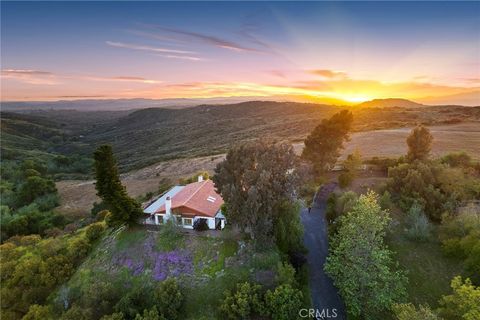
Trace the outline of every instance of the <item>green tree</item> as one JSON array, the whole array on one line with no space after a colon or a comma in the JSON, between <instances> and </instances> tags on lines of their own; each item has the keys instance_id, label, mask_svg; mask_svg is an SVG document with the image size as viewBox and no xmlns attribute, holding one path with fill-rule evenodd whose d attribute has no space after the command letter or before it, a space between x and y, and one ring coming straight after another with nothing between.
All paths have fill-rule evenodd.
<instances>
[{"instance_id":1,"label":"green tree","mask_svg":"<svg viewBox=\"0 0 480 320\"><path fill-rule=\"evenodd\" d=\"M461 277L457 275L451 282L451 287L453 291L452 295L443 296L440 302L441 307L439 310L441 316L448 320L452 319L475 320L480 319L480 287L475 287L467 277L463 282Z\"/></svg>"},{"instance_id":2,"label":"green tree","mask_svg":"<svg viewBox=\"0 0 480 320\"><path fill-rule=\"evenodd\" d=\"M226 213L229 223L237 225L244 231L248 231L257 244L270 240L273 233L274 218L281 202L292 198L298 185L299 177L296 170L298 160L291 145L285 144L274 144L263 141L241 143L229 150L225 160L217 165L213 179L217 189L226 203Z\"/></svg>"},{"instance_id":3,"label":"green tree","mask_svg":"<svg viewBox=\"0 0 480 320\"><path fill-rule=\"evenodd\" d=\"M250 319L252 315L259 314L263 314L265 311L265 307L260 293L261 285L253 284L246 282L245 283L237 284L237 289L233 292L225 292L225 297L220 306L220 311L223 317L234 320L239 319Z\"/></svg>"},{"instance_id":4,"label":"green tree","mask_svg":"<svg viewBox=\"0 0 480 320\"><path fill-rule=\"evenodd\" d=\"M430 154L433 137L431 134L429 129L421 125L416 127L415 127L407 138L408 151L407 158L410 161L418 160L422 161L427 160Z\"/></svg>"},{"instance_id":5,"label":"green tree","mask_svg":"<svg viewBox=\"0 0 480 320\"><path fill-rule=\"evenodd\" d=\"M173 320L178 319L180 310L183 303L184 299L177 282L174 278L169 278L158 285L154 292L155 302L157 308L160 314L166 319Z\"/></svg>"},{"instance_id":6,"label":"green tree","mask_svg":"<svg viewBox=\"0 0 480 320\"><path fill-rule=\"evenodd\" d=\"M374 319L396 302L405 297L406 293L405 286L406 278L403 272L397 270L391 252L384 243L386 228L390 220L389 214L381 209L377 201L377 195L371 191L367 194L361 196L352 210L338 219L339 225L337 233L332 236L330 251L324 269L332 278L344 300L349 314L355 317L361 316L368 319Z\"/></svg>"},{"instance_id":7,"label":"green tree","mask_svg":"<svg viewBox=\"0 0 480 320\"><path fill-rule=\"evenodd\" d=\"M277 287L272 293L269 289L265 295L265 302L268 313L270 314L273 320L289 320L298 318L298 311L302 308L303 296L302 292L288 284L286 284Z\"/></svg>"},{"instance_id":8,"label":"green tree","mask_svg":"<svg viewBox=\"0 0 480 320\"><path fill-rule=\"evenodd\" d=\"M283 253L288 254L303 249L303 226L300 220L300 206L296 203L292 203L289 201L283 201L278 205L274 219L274 233L276 245Z\"/></svg>"},{"instance_id":9,"label":"green tree","mask_svg":"<svg viewBox=\"0 0 480 320\"><path fill-rule=\"evenodd\" d=\"M406 304L395 304L392 306L392 310L397 320L441 320L431 309L428 305L420 305L417 309L411 302Z\"/></svg>"},{"instance_id":10,"label":"green tree","mask_svg":"<svg viewBox=\"0 0 480 320\"><path fill-rule=\"evenodd\" d=\"M53 320L54 318L52 314L51 308L48 306L43 306L35 304L30 306L28 313L21 319L24 320Z\"/></svg>"},{"instance_id":11,"label":"green tree","mask_svg":"<svg viewBox=\"0 0 480 320\"><path fill-rule=\"evenodd\" d=\"M126 189L121 183L115 158L113 155L111 146L107 145L102 145L94 153L95 164L96 186L97 194L108 206L112 214L111 218L111 222L116 223L127 223L131 224L136 223L143 213L139 204L133 199L128 196Z\"/></svg>"},{"instance_id":12,"label":"green tree","mask_svg":"<svg viewBox=\"0 0 480 320\"><path fill-rule=\"evenodd\" d=\"M303 158L311 162L315 173L316 177L320 177L329 166L333 166L340 154L340 151L343 147L343 143L347 141L353 120L352 112L344 110L334 115L329 119L325 119L315 128L305 140L305 147L302 153Z\"/></svg>"},{"instance_id":13,"label":"green tree","mask_svg":"<svg viewBox=\"0 0 480 320\"><path fill-rule=\"evenodd\" d=\"M43 178L39 176L29 176L22 185L20 185L18 192L18 206L28 205L29 204L38 197L51 193L56 193L57 191L54 181L50 179Z\"/></svg>"}]
</instances>

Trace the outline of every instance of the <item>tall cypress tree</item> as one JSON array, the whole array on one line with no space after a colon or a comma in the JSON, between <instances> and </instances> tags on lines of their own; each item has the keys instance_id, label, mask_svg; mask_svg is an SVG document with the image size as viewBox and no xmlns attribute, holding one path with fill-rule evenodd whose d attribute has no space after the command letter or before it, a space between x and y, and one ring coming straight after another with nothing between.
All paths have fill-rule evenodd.
<instances>
[{"instance_id":1,"label":"tall cypress tree","mask_svg":"<svg viewBox=\"0 0 480 320\"><path fill-rule=\"evenodd\" d=\"M131 224L135 223L142 214L142 211L140 206L135 200L128 196L126 189L121 183L115 158L114 158L111 146L107 145L101 145L94 153L97 195L105 202L112 214L111 222L116 223L127 223Z\"/></svg>"}]
</instances>

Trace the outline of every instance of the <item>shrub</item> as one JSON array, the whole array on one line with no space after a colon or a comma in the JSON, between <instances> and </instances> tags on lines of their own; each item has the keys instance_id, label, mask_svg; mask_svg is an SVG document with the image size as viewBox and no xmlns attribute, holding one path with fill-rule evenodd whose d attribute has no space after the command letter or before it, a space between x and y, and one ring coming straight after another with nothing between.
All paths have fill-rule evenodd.
<instances>
[{"instance_id":1,"label":"shrub","mask_svg":"<svg viewBox=\"0 0 480 320\"><path fill-rule=\"evenodd\" d=\"M99 222L89 225L86 229L86 234L85 234L88 241L92 243L101 237L104 230L105 230L105 226L104 223L100 222Z\"/></svg>"},{"instance_id":2,"label":"shrub","mask_svg":"<svg viewBox=\"0 0 480 320\"><path fill-rule=\"evenodd\" d=\"M300 220L300 207L298 203L292 203L289 201L282 201L276 208L276 213L273 224L274 224L273 228L275 239L275 243L282 253L289 254L289 253L303 249L303 226Z\"/></svg>"},{"instance_id":3,"label":"shrub","mask_svg":"<svg viewBox=\"0 0 480 320\"><path fill-rule=\"evenodd\" d=\"M295 270L291 264L287 262L279 262L277 265L277 275L276 280L279 286L280 285L289 285L293 287L297 286L295 275Z\"/></svg>"},{"instance_id":4,"label":"shrub","mask_svg":"<svg viewBox=\"0 0 480 320\"><path fill-rule=\"evenodd\" d=\"M346 213L350 211L358 200L358 196L355 192L351 191L347 191L342 194L338 199L337 204L337 211L339 215L345 214Z\"/></svg>"},{"instance_id":5,"label":"shrub","mask_svg":"<svg viewBox=\"0 0 480 320\"><path fill-rule=\"evenodd\" d=\"M269 290L265 295L265 301L267 312L271 315L272 319L277 320L288 320L297 318L299 309L302 307L303 295L301 291L292 287L292 286L288 284L284 284L276 288L273 292Z\"/></svg>"},{"instance_id":6,"label":"shrub","mask_svg":"<svg viewBox=\"0 0 480 320\"><path fill-rule=\"evenodd\" d=\"M439 310L440 316L448 320L464 319L465 320L475 320L480 318L480 287L475 287L468 278L463 281L461 277L457 275L451 282L452 294L447 296L443 296L440 302L441 307Z\"/></svg>"},{"instance_id":7,"label":"shrub","mask_svg":"<svg viewBox=\"0 0 480 320\"><path fill-rule=\"evenodd\" d=\"M119 312L120 313L115 313L108 315L103 316L100 320L125 320L123 313Z\"/></svg>"},{"instance_id":8,"label":"shrub","mask_svg":"<svg viewBox=\"0 0 480 320\"><path fill-rule=\"evenodd\" d=\"M354 175L352 172L348 171L347 172L343 172L339 175L338 180L340 188L344 189L345 188L349 186L350 186L354 179Z\"/></svg>"},{"instance_id":9,"label":"shrub","mask_svg":"<svg viewBox=\"0 0 480 320\"><path fill-rule=\"evenodd\" d=\"M390 209L394 206L393 205L390 192L389 193L386 189L380 198L379 203L382 209Z\"/></svg>"},{"instance_id":10,"label":"shrub","mask_svg":"<svg viewBox=\"0 0 480 320\"><path fill-rule=\"evenodd\" d=\"M183 294L181 292L177 282L174 278L169 278L158 285L154 292L155 302L159 312L165 319L173 320L178 319L180 310L184 300Z\"/></svg>"},{"instance_id":11,"label":"shrub","mask_svg":"<svg viewBox=\"0 0 480 320\"><path fill-rule=\"evenodd\" d=\"M52 314L52 312L49 306L43 306L36 304L30 306L28 313L21 319L24 320L53 320L54 318Z\"/></svg>"},{"instance_id":12,"label":"shrub","mask_svg":"<svg viewBox=\"0 0 480 320\"><path fill-rule=\"evenodd\" d=\"M114 307L115 312L120 312L128 319L134 319L137 313L142 313L146 309L151 308L152 296L147 294L151 289L145 285L139 284L135 284L133 288L131 289L125 294L122 297Z\"/></svg>"},{"instance_id":13,"label":"shrub","mask_svg":"<svg viewBox=\"0 0 480 320\"><path fill-rule=\"evenodd\" d=\"M420 320L440 320L436 314L432 311L428 305L420 305L417 309L411 302L406 304L395 304L392 306L392 310L397 320L412 320L416 319Z\"/></svg>"},{"instance_id":14,"label":"shrub","mask_svg":"<svg viewBox=\"0 0 480 320\"><path fill-rule=\"evenodd\" d=\"M263 301L262 301L260 292L261 286L256 284L252 284L248 282L243 282L245 283L237 284L235 292L225 292L225 297L220 306L220 311L225 318L232 319L247 319L256 314L261 314L265 313L265 307Z\"/></svg>"},{"instance_id":15,"label":"shrub","mask_svg":"<svg viewBox=\"0 0 480 320\"><path fill-rule=\"evenodd\" d=\"M423 211L423 209L419 203L415 202L410 209L408 213L407 222L408 227L407 228L406 234L409 239L416 241L427 241L430 237L431 229L431 225Z\"/></svg>"},{"instance_id":16,"label":"shrub","mask_svg":"<svg viewBox=\"0 0 480 320\"><path fill-rule=\"evenodd\" d=\"M472 161L471 156L464 152L454 152L448 154L441 158L442 163L446 163L447 164L451 167L467 167L471 165Z\"/></svg>"}]
</instances>

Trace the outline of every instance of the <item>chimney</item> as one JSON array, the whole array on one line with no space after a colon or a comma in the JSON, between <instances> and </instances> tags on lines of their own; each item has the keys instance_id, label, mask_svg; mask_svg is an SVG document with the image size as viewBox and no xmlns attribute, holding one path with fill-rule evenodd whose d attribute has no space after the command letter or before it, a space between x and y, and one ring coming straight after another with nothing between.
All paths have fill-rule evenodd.
<instances>
[{"instance_id":1,"label":"chimney","mask_svg":"<svg viewBox=\"0 0 480 320\"><path fill-rule=\"evenodd\" d=\"M198 177L198 182L202 182L203 180L203 174L200 174Z\"/></svg>"},{"instance_id":2,"label":"chimney","mask_svg":"<svg viewBox=\"0 0 480 320\"><path fill-rule=\"evenodd\" d=\"M170 197L167 197L165 203L165 210L166 216L170 217L171 215L171 210L172 202Z\"/></svg>"}]
</instances>

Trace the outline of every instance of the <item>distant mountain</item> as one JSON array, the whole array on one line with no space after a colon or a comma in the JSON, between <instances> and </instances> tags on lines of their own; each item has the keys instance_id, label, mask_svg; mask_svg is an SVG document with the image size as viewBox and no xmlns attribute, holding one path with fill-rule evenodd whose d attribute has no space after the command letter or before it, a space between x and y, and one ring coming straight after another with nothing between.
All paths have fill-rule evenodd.
<instances>
[{"instance_id":1,"label":"distant mountain","mask_svg":"<svg viewBox=\"0 0 480 320\"><path fill-rule=\"evenodd\" d=\"M71 100L47 101L37 101L1 102L2 111L17 111L60 110L95 111L113 111L130 110L152 108L183 109L203 104L217 105L220 104L231 104L245 102L254 100L258 100L258 97L252 97L247 96L243 97L227 97L191 99L187 98L163 99L144 99L140 98L132 99L93 99ZM269 97L261 100L275 101L276 100L284 101L284 99L276 99L276 97Z\"/></svg>"},{"instance_id":2,"label":"distant mountain","mask_svg":"<svg viewBox=\"0 0 480 320\"><path fill-rule=\"evenodd\" d=\"M389 98L387 99L376 99L358 104L357 107L370 108L376 108L380 107L385 108L397 107L408 108L416 108L423 107L427 106L425 105L411 101L406 99L396 98Z\"/></svg>"}]
</instances>

